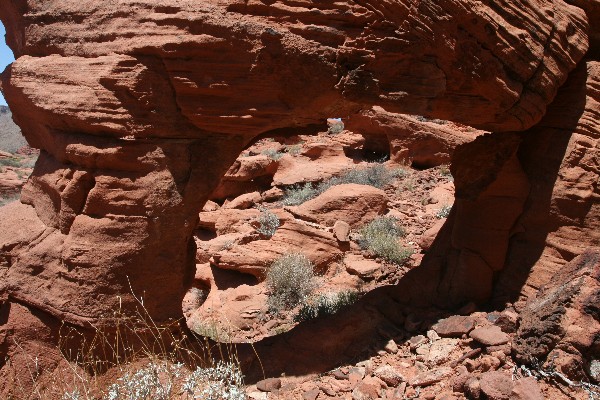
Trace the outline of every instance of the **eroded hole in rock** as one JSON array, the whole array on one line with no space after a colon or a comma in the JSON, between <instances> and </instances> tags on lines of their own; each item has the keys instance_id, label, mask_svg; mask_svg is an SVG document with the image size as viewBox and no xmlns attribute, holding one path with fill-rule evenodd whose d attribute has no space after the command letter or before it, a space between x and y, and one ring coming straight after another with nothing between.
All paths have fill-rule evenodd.
<instances>
[{"instance_id":1,"label":"eroded hole in rock","mask_svg":"<svg viewBox=\"0 0 600 400\"><path fill-rule=\"evenodd\" d=\"M270 185L250 193L241 193L222 202L208 202L200 214L200 229L196 237L197 278L204 273L211 277L203 280L213 282L207 301L188 314L188 325L193 330L237 342L259 342L267 337L281 335L312 319L326 318L352 305L365 294L382 287L399 282L410 269L418 266L425 250L430 246L454 201L451 177L447 168L437 168L421 171L379 159L374 162L363 154L364 135L347 130L335 134L325 131L315 134L261 139L243 151L222 180L236 184L250 181L261 175L269 177ZM272 292L265 279L273 263L283 256L296 253L303 254L313 263L315 286L300 303L284 309L273 309ZM364 226L379 218L393 222L398 226L385 222L373 230L371 242L361 241ZM221 319L215 310L224 310ZM228 283L219 284L220 276Z\"/></svg>"}]
</instances>

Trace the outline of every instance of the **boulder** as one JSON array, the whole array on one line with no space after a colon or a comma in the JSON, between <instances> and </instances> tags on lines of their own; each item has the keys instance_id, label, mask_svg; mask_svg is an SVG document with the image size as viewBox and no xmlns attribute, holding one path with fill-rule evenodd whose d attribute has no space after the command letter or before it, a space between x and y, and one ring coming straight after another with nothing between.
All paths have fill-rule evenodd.
<instances>
[{"instance_id":1,"label":"boulder","mask_svg":"<svg viewBox=\"0 0 600 400\"><path fill-rule=\"evenodd\" d=\"M342 184L333 186L317 197L298 206L286 207L286 210L298 218L328 226L332 226L338 221L343 221L349 224L353 228L363 225L385 212L387 206L388 200L387 196L383 190L367 185L351 184Z\"/></svg>"},{"instance_id":2,"label":"boulder","mask_svg":"<svg viewBox=\"0 0 600 400\"><path fill-rule=\"evenodd\" d=\"M489 325L474 329L468 334L471 338L480 343L487 346L496 346L501 345L506 343L510 341L510 336L502 331L498 326Z\"/></svg>"},{"instance_id":3,"label":"boulder","mask_svg":"<svg viewBox=\"0 0 600 400\"><path fill-rule=\"evenodd\" d=\"M459 338L463 335L468 334L473 329L475 325L475 321L472 317L468 316L464 316L456 315L441 320L431 327L436 331L439 336L444 337L455 337Z\"/></svg>"},{"instance_id":4,"label":"boulder","mask_svg":"<svg viewBox=\"0 0 600 400\"><path fill-rule=\"evenodd\" d=\"M318 229L298 221L288 221L283 223L269 240L258 240L247 244L234 246L231 250L222 251L213 256L212 263L219 268L230 269L254 275L261 279L272 262L283 255L289 253L301 253L310 259L317 268L326 268L328 264L339 258L342 253L339 247L338 242L330 232Z\"/></svg>"}]
</instances>

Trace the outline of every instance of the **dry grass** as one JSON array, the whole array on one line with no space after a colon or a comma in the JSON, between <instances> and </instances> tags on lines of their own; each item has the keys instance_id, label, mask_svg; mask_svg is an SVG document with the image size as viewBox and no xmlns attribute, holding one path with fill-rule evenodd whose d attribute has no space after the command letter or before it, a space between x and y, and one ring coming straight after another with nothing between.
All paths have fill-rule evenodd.
<instances>
[{"instance_id":1,"label":"dry grass","mask_svg":"<svg viewBox=\"0 0 600 400\"><path fill-rule=\"evenodd\" d=\"M25 364L30 376L15 376L12 383L13 389L7 399L118 400L141 400L196 399L219 400L223 399L240 400L247 399L235 347L231 344L214 343L207 339L189 334L180 320L158 325L152 320L144 306L142 299L138 299L138 309L132 316L119 310L87 331L64 325L60 328L58 348L64 358L58 367L49 372L40 369L38 357L27 353L21 346L17 363ZM6 361L10 370L12 360Z\"/></svg>"},{"instance_id":2,"label":"dry grass","mask_svg":"<svg viewBox=\"0 0 600 400\"><path fill-rule=\"evenodd\" d=\"M308 258L302 254L298 253L290 253L282 256L273 263L267 272L266 280L269 291L269 297L268 302L270 309L276 312L293 308L305 300L312 292L316 288L315 276L312 264Z\"/></svg>"}]
</instances>

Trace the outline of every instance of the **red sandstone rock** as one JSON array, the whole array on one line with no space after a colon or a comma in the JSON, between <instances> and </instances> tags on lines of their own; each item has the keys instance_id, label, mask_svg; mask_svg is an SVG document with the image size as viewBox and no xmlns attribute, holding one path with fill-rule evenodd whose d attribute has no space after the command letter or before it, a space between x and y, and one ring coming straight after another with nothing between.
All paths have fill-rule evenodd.
<instances>
[{"instance_id":1,"label":"red sandstone rock","mask_svg":"<svg viewBox=\"0 0 600 400\"><path fill-rule=\"evenodd\" d=\"M384 191L371 186L355 184L342 184L333 186L317 197L298 206L286 207L286 211L288 211L298 218L328 226L333 226L337 220L344 221L354 228L361 226L372 220L385 212L388 202L388 198Z\"/></svg>"},{"instance_id":2,"label":"red sandstone rock","mask_svg":"<svg viewBox=\"0 0 600 400\"><path fill-rule=\"evenodd\" d=\"M516 381L512 389L510 396L510 400L544 400L545 398L542 393L539 385L535 378L531 377L527 377Z\"/></svg>"},{"instance_id":3,"label":"red sandstone rock","mask_svg":"<svg viewBox=\"0 0 600 400\"><path fill-rule=\"evenodd\" d=\"M513 387L513 383L510 375L499 372L487 372L482 374L479 383L480 383L481 391L489 400L509 400Z\"/></svg>"},{"instance_id":4,"label":"red sandstone rock","mask_svg":"<svg viewBox=\"0 0 600 400\"><path fill-rule=\"evenodd\" d=\"M348 242L349 240L349 236L351 228L349 224L348 223L344 221L339 220L334 223L333 230L334 235L338 241L343 242Z\"/></svg>"},{"instance_id":5,"label":"red sandstone rock","mask_svg":"<svg viewBox=\"0 0 600 400\"><path fill-rule=\"evenodd\" d=\"M18 60L2 75L2 88L29 143L44 150L23 195L31 225L17 228L24 238L15 245L11 219L2 220L3 279L1 297L14 302L3 319L8 330L27 332L28 324L15 322L22 304L53 321L62 320L83 327L121 306L130 313L137 303L130 291L143 296L150 315L159 322L181 316L181 300L191 285L195 260L191 233L197 227L197 214L242 149L257 135L321 123L328 117L378 105L390 111L424 114L500 131L526 129L539 120L558 89L587 49L587 25L583 10L560 1L529 0L501 7L468 0L412 3L407 1L315 2L310 9L295 1L195 1L137 2L135 7L125 1L99 3L88 0L42 1L7 0L0 4L0 14ZM462 153L470 162L456 168L463 204L457 204L451 251L437 258L448 260L448 282L425 274L447 305L489 298L492 279L504 266L509 239L518 233L516 223L526 199L520 183L513 191L505 185L521 181L520 157L535 153L508 138L507 142L484 139ZM592 204L596 196L586 188L594 176L593 142L585 129L594 130L594 123L581 123L564 169L566 195L554 203L558 211L577 223L583 206L574 215L560 207L575 198L575 204ZM293 234L288 221L288 242L324 257L339 255L334 238L301 227ZM344 340L369 331L364 320L336 317L335 336L341 341L326 349L333 354L347 348ZM550 239L557 253L573 255L583 245L568 239L581 232L593 232L588 222L581 231L563 223ZM285 346L290 350L313 342L314 332L299 331ZM326 352L313 361L320 366L333 362ZM293 357L274 361L293 370ZM585 102L586 116L593 116L594 102ZM247 251L239 264L261 252ZM475 294L461 297L466 288L479 288ZM339 166L352 160L338 152ZM324 153L315 146L304 158ZM307 164L298 163L293 180ZM428 291L428 285L411 285L417 290ZM2 355L15 349L2 345ZM587 168L576 168L578 159ZM590 67L590 83L596 78Z\"/></svg>"},{"instance_id":6,"label":"red sandstone rock","mask_svg":"<svg viewBox=\"0 0 600 400\"><path fill-rule=\"evenodd\" d=\"M351 254L347 254L344 259L344 263L346 266L347 271L351 274L360 276L362 278L373 278L376 273L381 270L382 266L374 260L367 259L360 255Z\"/></svg>"},{"instance_id":7,"label":"red sandstone rock","mask_svg":"<svg viewBox=\"0 0 600 400\"><path fill-rule=\"evenodd\" d=\"M259 240L243 245L238 245L227 251L223 251L213 257L212 263L219 268L231 269L250 274L263 278L266 270L273 261L284 254L298 252L302 253L309 258L317 268L324 268L341 254L337 241L330 232L318 229L297 221L288 221L278 228L270 240Z\"/></svg>"},{"instance_id":8,"label":"red sandstone rock","mask_svg":"<svg viewBox=\"0 0 600 400\"><path fill-rule=\"evenodd\" d=\"M553 363L560 372L574 379L581 380L586 374L584 365L596 357L597 338L600 332L600 323L597 318L597 308L600 292L600 252L598 247L585 252L563 268L562 273L556 276L532 298L528 301L521 313L520 325L513 346L513 351L518 361L526 363L549 361Z\"/></svg>"},{"instance_id":9,"label":"red sandstone rock","mask_svg":"<svg viewBox=\"0 0 600 400\"><path fill-rule=\"evenodd\" d=\"M463 334L467 334L473 329L475 325L475 321L471 317L467 316L452 316L439 321L432 328L442 337L462 337Z\"/></svg>"},{"instance_id":10,"label":"red sandstone rock","mask_svg":"<svg viewBox=\"0 0 600 400\"><path fill-rule=\"evenodd\" d=\"M478 342L487 346L496 346L507 343L511 338L505 333L497 326L488 325L483 327L477 328L473 330L469 333L469 336Z\"/></svg>"},{"instance_id":11,"label":"red sandstone rock","mask_svg":"<svg viewBox=\"0 0 600 400\"><path fill-rule=\"evenodd\" d=\"M386 112L380 106L372 109L352 116L348 124L349 129L362 134L368 139L365 147L385 153L389 152L391 161L404 165L412 165L420 167L431 167L443 164L449 164L454 150L457 146L471 141L481 134L481 131L461 132L446 121L432 122L418 119L412 116Z\"/></svg>"}]
</instances>

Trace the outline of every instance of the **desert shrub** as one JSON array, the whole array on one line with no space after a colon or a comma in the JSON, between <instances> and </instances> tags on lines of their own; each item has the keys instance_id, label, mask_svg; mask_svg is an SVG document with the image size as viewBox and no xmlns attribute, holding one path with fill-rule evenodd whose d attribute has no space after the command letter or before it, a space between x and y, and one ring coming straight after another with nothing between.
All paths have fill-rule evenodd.
<instances>
[{"instance_id":1,"label":"desert shrub","mask_svg":"<svg viewBox=\"0 0 600 400\"><path fill-rule=\"evenodd\" d=\"M451 205L445 205L437 211L435 215L437 219L447 218L449 215L451 211L452 207Z\"/></svg>"},{"instance_id":2,"label":"desert shrub","mask_svg":"<svg viewBox=\"0 0 600 400\"><path fill-rule=\"evenodd\" d=\"M448 121L447 120L435 119L430 119L426 117L419 115L415 117L418 121L423 122L429 122L434 123L440 125L444 125L448 123Z\"/></svg>"},{"instance_id":3,"label":"desert shrub","mask_svg":"<svg viewBox=\"0 0 600 400\"><path fill-rule=\"evenodd\" d=\"M10 194L4 197L0 197L0 207L1 207L8 204L13 202L19 200L20 197L18 193L13 193L15 194Z\"/></svg>"},{"instance_id":4,"label":"desert shrub","mask_svg":"<svg viewBox=\"0 0 600 400\"><path fill-rule=\"evenodd\" d=\"M317 196L320 194L317 190L312 183L306 183L302 185L294 185L286 189L284 195L283 204L289 206L298 205L303 203Z\"/></svg>"},{"instance_id":5,"label":"desert shrub","mask_svg":"<svg viewBox=\"0 0 600 400\"><path fill-rule=\"evenodd\" d=\"M262 151L261 154L265 155L271 159L276 161L282 158L284 154L281 152L275 149L269 149Z\"/></svg>"},{"instance_id":6,"label":"desert shrub","mask_svg":"<svg viewBox=\"0 0 600 400\"><path fill-rule=\"evenodd\" d=\"M394 263L401 266L412 255L412 250L404 248L399 244L398 239L406 234L396 219L392 217L387 217L383 216L375 219L361 228L359 232L359 244L364 250L368 250L374 254L383 258L387 261Z\"/></svg>"},{"instance_id":7,"label":"desert shrub","mask_svg":"<svg viewBox=\"0 0 600 400\"><path fill-rule=\"evenodd\" d=\"M187 371L181 363L157 362L150 362L146 367L125 374L117 380L119 382L110 386L104 400L167 400L173 398L176 388L178 393L186 394L188 398L195 399L218 400L228 399L233 400L245 400L246 396L243 386L243 376L238 366L232 363L218 362L214 367L204 368L198 368L192 372ZM72 392L67 399L79 399ZM182 381L184 385L177 385L176 381Z\"/></svg>"},{"instance_id":8,"label":"desert shrub","mask_svg":"<svg viewBox=\"0 0 600 400\"><path fill-rule=\"evenodd\" d=\"M347 291L319 294L316 298L310 299L299 309L297 314L293 317L295 322L301 322L316 318L321 316L334 314L343 308L356 302L360 296L359 292L351 290L347 290Z\"/></svg>"},{"instance_id":9,"label":"desert shrub","mask_svg":"<svg viewBox=\"0 0 600 400\"><path fill-rule=\"evenodd\" d=\"M16 158L10 158L6 157L8 158L0 158L0 166L19 167L21 167L21 160L20 160Z\"/></svg>"},{"instance_id":10,"label":"desert shrub","mask_svg":"<svg viewBox=\"0 0 600 400\"><path fill-rule=\"evenodd\" d=\"M295 185L285 190L283 205L299 205L318 196L333 186L344 184L357 184L373 186L381 189L393 181L399 174L398 170L389 171L382 163L371 163L368 167L359 169L352 169L338 176L327 179L315 186L311 183L306 183L302 185Z\"/></svg>"},{"instance_id":11,"label":"desert shrub","mask_svg":"<svg viewBox=\"0 0 600 400\"><path fill-rule=\"evenodd\" d=\"M373 186L381 189L393 181L395 177L393 172L388 170L382 163L371 163L367 168L357 169L353 169L346 172L338 177L334 177L325 182L325 190L333 186L341 184L357 184Z\"/></svg>"},{"instance_id":12,"label":"desert shrub","mask_svg":"<svg viewBox=\"0 0 600 400\"><path fill-rule=\"evenodd\" d=\"M194 399L219 400L244 400L247 398L243 386L243 376L238 365L230 362L225 363L220 361L214 367L206 368L198 368L191 374L186 377L184 381L183 390Z\"/></svg>"},{"instance_id":13,"label":"desert shrub","mask_svg":"<svg viewBox=\"0 0 600 400\"><path fill-rule=\"evenodd\" d=\"M217 321L208 319L210 320L205 320L194 325L192 329L194 333L198 334L200 336L208 338L216 342L229 342L231 339L230 333L224 328L219 325Z\"/></svg>"},{"instance_id":14,"label":"desert shrub","mask_svg":"<svg viewBox=\"0 0 600 400\"><path fill-rule=\"evenodd\" d=\"M260 234L268 238L272 237L275 233L277 229L280 225L280 221L276 214L270 211L263 206L257 206L257 208L260 212L260 215L255 219L259 225L256 230Z\"/></svg>"},{"instance_id":15,"label":"desert shrub","mask_svg":"<svg viewBox=\"0 0 600 400\"><path fill-rule=\"evenodd\" d=\"M277 312L286 309L291 309L306 299L315 288L315 275L313 269L313 265L307 257L299 253L290 253L284 255L275 261L268 270L266 277L267 286L269 291L269 295L268 302L270 309Z\"/></svg>"},{"instance_id":16,"label":"desert shrub","mask_svg":"<svg viewBox=\"0 0 600 400\"><path fill-rule=\"evenodd\" d=\"M293 156L296 156L300 154L302 150L302 144L296 144L287 146L286 147L285 149L287 153Z\"/></svg>"}]
</instances>

